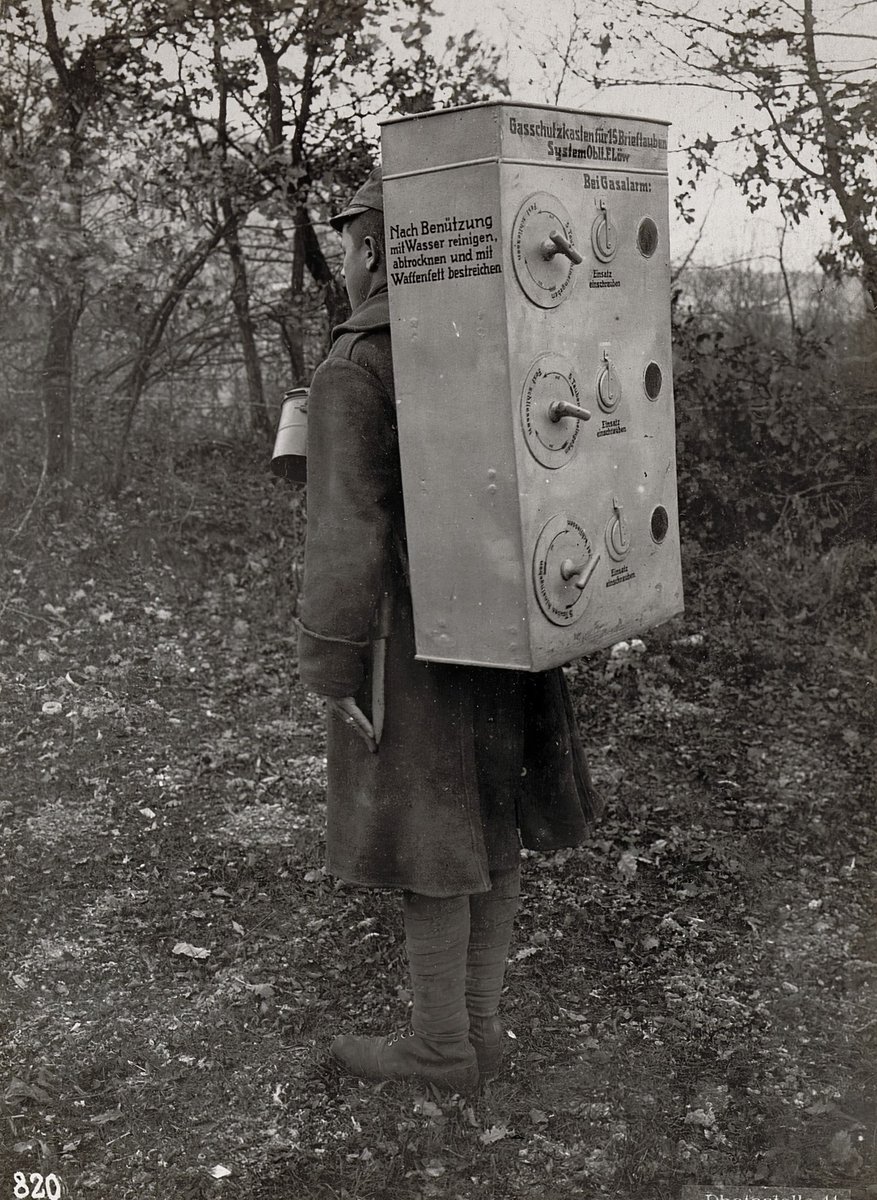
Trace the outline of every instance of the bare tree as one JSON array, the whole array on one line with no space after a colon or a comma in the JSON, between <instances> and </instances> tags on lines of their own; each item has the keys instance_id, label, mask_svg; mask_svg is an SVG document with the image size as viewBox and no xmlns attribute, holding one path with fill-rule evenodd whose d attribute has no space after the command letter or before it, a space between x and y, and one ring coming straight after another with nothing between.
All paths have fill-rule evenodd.
<instances>
[{"instance_id":1,"label":"bare tree","mask_svg":"<svg viewBox=\"0 0 877 1200\"><path fill-rule=\"evenodd\" d=\"M877 179L873 171L873 148L877 132L877 23L877 0L864 0L841 7L830 0L761 0L742 6L717 0L697 0L681 5L654 0L629 0L614 7L611 18L591 7L591 0L573 0L573 41L557 46L566 74L597 88L662 81L714 90L739 103L739 111L754 114L739 119L724 150L738 149L732 174L753 211L763 206L769 193L776 197L787 224L795 225L813 209L828 209L834 244L821 256L824 267L836 273L851 268L857 272L874 306L877 302ZM719 142L708 133L686 148L692 187L713 167ZM678 200L684 213L689 196L684 189ZM639 56L637 64L630 61L631 48Z\"/></svg>"}]
</instances>

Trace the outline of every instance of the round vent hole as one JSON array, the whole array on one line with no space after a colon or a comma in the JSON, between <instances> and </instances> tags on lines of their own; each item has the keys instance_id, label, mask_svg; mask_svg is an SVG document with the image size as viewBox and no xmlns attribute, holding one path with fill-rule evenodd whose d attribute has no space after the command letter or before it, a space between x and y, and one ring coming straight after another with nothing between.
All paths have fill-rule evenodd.
<instances>
[{"instance_id":1,"label":"round vent hole","mask_svg":"<svg viewBox=\"0 0 877 1200\"><path fill-rule=\"evenodd\" d=\"M662 388L663 380L662 372L659 366L656 362L652 361L647 366L644 375L644 385L647 396L651 400L655 400L658 396Z\"/></svg>"},{"instance_id":2,"label":"round vent hole","mask_svg":"<svg viewBox=\"0 0 877 1200\"><path fill-rule=\"evenodd\" d=\"M648 217L642 220L638 228L637 237L638 247L641 254L648 258L654 255L658 245L659 238L657 225L652 218Z\"/></svg>"},{"instance_id":3,"label":"round vent hole","mask_svg":"<svg viewBox=\"0 0 877 1200\"><path fill-rule=\"evenodd\" d=\"M654 541L659 544L665 539L669 529L669 519L667 511L663 506L657 506L652 513L650 522L651 534Z\"/></svg>"}]
</instances>

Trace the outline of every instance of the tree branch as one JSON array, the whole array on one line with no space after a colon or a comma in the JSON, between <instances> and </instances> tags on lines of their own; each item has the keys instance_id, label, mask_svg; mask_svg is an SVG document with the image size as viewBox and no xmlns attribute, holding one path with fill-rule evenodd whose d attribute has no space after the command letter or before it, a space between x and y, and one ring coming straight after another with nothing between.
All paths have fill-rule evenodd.
<instances>
[{"instance_id":1,"label":"tree branch","mask_svg":"<svg viewBox=\"0 0 877 1200\"><path fill-rule=\"evenodd\" d=\"M682 262L678 268L671 275L671 283L676 283L686 269L698 246L702 238L707 221L711 213L712 207L718 192L718 186L716 186L693 242Z\"/></svg>"},{"instance_id":2,"label":"tree branch","mask_svg":"<svg viewBox=\"0 0 877 1200\"><path fill-rule=\"evenodd\" d=\"M41 0L42 11L46 29L46 48L53 66L66 94L70 95L70 76L68 66L65 59L58 35L53 5L53 0Z\"/></svg>"},{"instance_id":3,"label":"tree branch","mask_svg":"<svg viewBox=\"0 0 877 1200\"><path fill-rule=\"evenodd\" d=\"M826 171L833 192L844 214L850 238L864 266L864 282L873 303L877 309L877 250L865 226L862 196L860 192L853 193L845 184L841 154L843 134L836 120L821 76L815 45L812 0L804 0L805 58L810 85L819 103L825 131L824 148Z\"/></svg>"}]
</instances>

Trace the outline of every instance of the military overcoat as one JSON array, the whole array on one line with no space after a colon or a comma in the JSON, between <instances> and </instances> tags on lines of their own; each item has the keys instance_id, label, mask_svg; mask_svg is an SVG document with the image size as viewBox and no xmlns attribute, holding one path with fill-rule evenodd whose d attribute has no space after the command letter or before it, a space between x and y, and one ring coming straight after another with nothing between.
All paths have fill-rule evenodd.
<instances>
[{"instance_id":1,"label":"military overcoat","mask_svg":"<svg viewBox=\"0 0 877 1200\"><path fill-rule=\"evenodd\" d=\"M383 638L385 716L377 754L349 726L330 710L328 733L327 869L351 884L405 889L436 897L487 891L490 867L510 865L494 859L510 852L507 844L492 845L484 817L512 806L522 845L540 850L578 844L600 806L589 777L563 673L559 669L535 674L429 663L415 659L390 341L388 299L385 285L374 290L347 322L333 331L332 351L313 376L308 405L307 531L303 593L299 621L299 667L304 686L326 697L354 696L367 716L373 714L375 649Z\"/></svg>"}]
</instances>

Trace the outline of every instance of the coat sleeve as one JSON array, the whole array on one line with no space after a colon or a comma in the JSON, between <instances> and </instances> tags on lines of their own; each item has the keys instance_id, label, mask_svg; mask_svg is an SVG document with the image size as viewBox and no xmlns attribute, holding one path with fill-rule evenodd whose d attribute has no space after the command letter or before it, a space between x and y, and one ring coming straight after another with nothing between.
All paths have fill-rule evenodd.
<instances>
[{"instance_id":1,"label":"coat sleeve","mask_svg":"<svg viewBox=\"0 0 877 1200\"><path fill-rule=\"evenodd\" d=\"M303 593L299 624L299 670L304 685L310 690L329 697L355 695L364 680L370 644L385 580L391 537L393 503L399 488L398 448L392 403L376 374L345 358L324 361L314 376L308 402L308 456L307 523Z\"/></svg>"}]
</instances>

